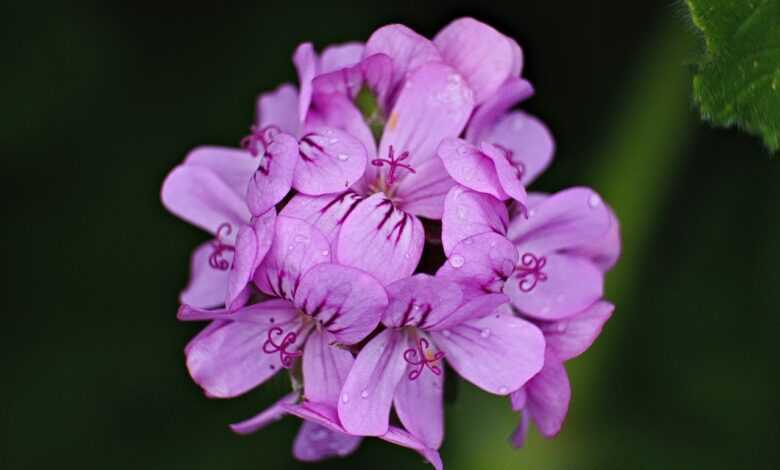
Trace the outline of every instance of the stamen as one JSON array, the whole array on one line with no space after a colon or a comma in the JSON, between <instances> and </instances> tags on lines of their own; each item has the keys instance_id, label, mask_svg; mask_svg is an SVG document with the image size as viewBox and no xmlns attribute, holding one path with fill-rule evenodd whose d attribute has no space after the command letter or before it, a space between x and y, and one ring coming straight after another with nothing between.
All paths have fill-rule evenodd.
<instances>
[{"instance_id":1,"label":"stamen","mask_svg":"<svg viewBox=\"0 0 780 470\"><path fill-rule=\"evenodd\" d=\"M416 172L411 165L405 163L401 163L402 161L407 159L410 155L408 151L405 151L396 158L394 154L394 149L392 145L390 145L388 159L375 159L371 161L372 165L379 167L383 166L385 164L389 165L390 169L388 173L388 184L391 185L396 181L396 170L400 167L412 173L416 173Z\"/></svg>"},{"instance_id":2,"label":"stamen","mask_svg":"<svg viewBox=\"0 0 780 470\"><path fill-rule=\"evenodd\" d=\"M542 270L546 264L546 259L544 256L540 257L536 257L534 254L526 252L521 257L521 264L517 267L519 274L518 288L523 292L527 293L534 289L538 282L543 282L548 279L547 275Z\"/></svg>"},{"instance_id":3,"label":"stamen","mask_svg":"<svg viewBox=\"0 0 780 470\"><path fill-rule=\"evenodd\" d=\"M294 359L302 355L301 351L290 352L286 349L297 341L297 333L291 332L284 336L280 345L274 342L273 336L281 336L284 332L281 327L274 327L268 330L267 338L262 347L263 352L267 354L273 354L278 352L280 356L280 361L283 367L288 368L292 366Z\"/></svg>"},{"instance_id":4,"label":"stamen","mask_svg":"<svg viewBox=\"0 0 780 470\"><path fill-rule=\"evenodd\" d=\"M244 149L250 152L252 156L257 157L260 152L260 145L261 143L264 149L266 148L277 134L281 133L281 131L277 126L271 125L263 128L253 125L250 128L250 134L241 139L240 146Z\"/></svg>"},{"instance_id":5,"label":"stamen","mask_svg":"<svg viewBox=\"0 0 780 470\"><path fill-rule=\"evenodd\" d=\"M417 347L408 349L404 351L403 356L404 360L411 365L418 367L407 375L409 380L416 380L421 374L424 368L427 367L436 375L441 375L442 371L440 367L434 364L445 356L444 352L439 351L434 354L429 354L425 351L429 346L429 342L424 338L420 338L417 343Z\"/></svg>"},{"instance_id":6,"label":"stamen","mask_svg":"<svg viewBox=\"0 0 780 470\"><path fill-rule=\"evenodd\" d=\"M223 256L223 252L235 252L235 248L222 241L224 230L224 236L230 235L232 231L232 226L228 223L223 223L218 227L215 238L211 243L213 250L208 259L210 267L217 270L225 271L230 268L230 263Z\"/></svg>"}]
</instances>

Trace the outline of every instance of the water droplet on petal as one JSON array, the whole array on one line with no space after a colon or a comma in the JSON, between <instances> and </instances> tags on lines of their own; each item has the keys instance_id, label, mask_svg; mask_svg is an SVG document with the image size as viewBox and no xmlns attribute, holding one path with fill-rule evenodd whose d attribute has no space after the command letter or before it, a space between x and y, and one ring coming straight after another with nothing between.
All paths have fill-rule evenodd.
<instances>
[{"instance_id":1,"label":"water droplet on petal","mask_svg":"<svg viewBox=\"0 0 780 470\"><path fill-rule=\"evenodd\" d=\"M350 158L349 155L345 154L339 154L337 158L338 158L339 161L346 161Z\"/></svg>"},{"instance_id":2,"label":"water droplet on petal","mask_svg":"<svg viewBox=\"0 0 780 470\"><path fill-rule=\"evenodd\" d=\"M288 251L293 251L295 248L295 246L293 245L289 245L288 247Z\"/></svg>"},{"instance_id":3,"label":"water droplet on petal","mask_svg":"<svg viewBox=\"0 0 780 470\"><path fill-rule=\"evenodd\" d=\"M451 334L449 330L443 330L442 333L445 337L450 337Z\"/></svg>"},{"instance_id":4,"label":"water droplet on petal","mask_svg":"<svg viewBox=\"0 0 780 470\"><path fill-rule=\"evenodd\" d=\"M501 394L507 394L508 392L508 391L507 387L503 386L501 386L498 391L500 395Z\"/></svg>"},{"instance_id":5,"label":"water droplet on petal","mask_svg":"<svg viewBox=\"0 0 780 470\"><path fill-rule=\"evenodd\" d=\"M369 392L367 390L363 390L361 393L360 397L364 399L367 398L369 396Z\"/></svg>"},{"instance_id":6,"label":"water droplet on petal","mask_svg":"<svg viewBox=\"0 0 780 470\"><path fill-rule=\"evenodd\" d=\"M487 338L489 337L491 333L490 329L484 329L480 332L480 336L483 338Z\"/></svg>"},{"instance_id":7,"label":"water droplet on petal","mask_svg":"<svg viewBox=\"0 0 780 470\"><path fill-rule=\"evenodd\" d=\"M528 216L529 218L535 215L535 213L536 213L534 209L532 209L528 212Z\"/></svg>"},{"instance_id":8,"label":"water droplet on petal","mask_svg":"<svg viewBox=\"0 0 780 470\"><path fill-rule=\"evenodd\" d=\"M348 394L344 393L343 393L341 397L341 401L344 403L347 403L349 399Z\"/></svg>"},{"instance_id":9,"label":"water droplet on petal","mask_svg":"<svg viewBox=\"0 0 780 470\"><path fill-rule=\"evenodd\" d=\"M601 198L596 194L592 194L589 199L588 203L591 208L595 208L599 206L601 203Z\"/></svg>"},{"instance_id":10,"label":"water droplet on petal","mask_svg":"<svg viewBox=\"0 0 780 470\"><path fill-rule=\"evenodd\" d=\"M296 243L307 243L309 240L310 239L306 236L301 234L297 235L296 235L294 239Z\"/></svg>"},{"instance_id":11,"label":"water droplet on petal","mask_svg":"<svg viewBox=\"0 0 780 470\"><path fill-rule=\"evenodd\" d=\"M562 333L566 332L567 328L567 326L566 322L558 322L555 327L556 332L558 333Z\"/></svg>"},{"instance_id":12,"label":"water droplet on petal","mask_svg":"<svg viewBox=\"0 0 780 470\"><path fill-rule=\"evenodd\" d=\"M469 245L473 244L474 242L474 240L470 238L464 241L464 244Z\"/></svg>"},{"instance_id":13,"label":"water droplet on petal","mask_svg":"<svg viewBox=\"0 0 780 470\"><path fill-rule=\"evenodd\" d=\"M466 217L466 209L463 207L458 207L457 210L457 214L460 219L465 219Z\"/></svg>"},{"instance_id":14,"label":"water droplet on petal","mask_svg":"<svg viewBox=\"0 0 780 470\"><path fill-rule=\"evenodd\" d=\"M327 256L329 255L329 251L327 250L323 250L321 254L323 255L321 256Z\"/></svg>"},{"instance_id":15,"label":"water droplet on petal","mask_svg":"<svg viewBox=\"0 0 780 470\"><path fill-rule=\"evenodd\" d=\"M460 255L455 255L449 259L450 263L454 268L458 268L462 267L465 263L465 259Z\"/></svg>"}]
</instances>

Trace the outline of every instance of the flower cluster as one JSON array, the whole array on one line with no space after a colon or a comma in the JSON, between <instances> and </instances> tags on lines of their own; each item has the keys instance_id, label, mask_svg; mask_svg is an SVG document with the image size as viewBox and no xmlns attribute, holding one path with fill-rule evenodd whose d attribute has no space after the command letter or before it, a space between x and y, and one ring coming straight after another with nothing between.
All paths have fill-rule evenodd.
<instances>
[{"instance_id":1,"label":"flower cluster","mask_svg":"<svg viewBox=\"0 0 780 470\"><path fill-rule=\"evenodd\" d=\"M620 248L618 225L613 213L590 188L573 188L550 195L526 192L526 188L550 163L555 145L544 123L513 107L534 93L531 84L520 77L523 59L518 43L472 18L454 20L430 41L401 24L381 27L366 42L327 47L319 56L309 43L299 46L292 57L299 76L299 88L286 84L257 99L257 121L238 148L197 147L167 176L162 189L162 202L172 213L212 234L214 238L194 250L190 282L181 295L180 320L211 322L185 347L187 370L209 397L228 398L243 394L283 371L291 376L292 391L263 413L230 427L238 433L251 433L287 413L304 419L292 450L297 458L310 461L351 453L367 435L416 450L437 468L443 467L438 452L444 436L443 394L445 375L457 375L489 393L507 397L522 420L512 442L521 447L531 420L545 437L557 434L566 415L571 390L563 363L588 349L614 308L602 299L604 274L616 262ZM435 259L438 253L441 265L422 274L420 258Z\"/></svg>"}]
</instances>

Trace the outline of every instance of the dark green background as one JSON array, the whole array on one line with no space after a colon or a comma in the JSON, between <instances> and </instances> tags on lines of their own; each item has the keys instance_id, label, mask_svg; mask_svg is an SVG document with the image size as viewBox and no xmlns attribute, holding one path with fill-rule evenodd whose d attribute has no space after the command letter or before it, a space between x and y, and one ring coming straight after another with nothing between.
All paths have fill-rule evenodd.
<instances>
[{"instance_id":1,"label":"dark green background","mask_svg":"<svg viewBox=\"0 0 780 470\"><path fill-rule=\"evenodd\" d=\"M252 120L255 94L295 77L289 57L297 43L309 39L317 45L366 38L379 25L400 21L429 36L457 15L472 14L518 39L526 55L525 75L536 85L537 95L524 106L547 121L559 143L555 164L534 188L549 191L580 184L593 185L615 208L623 224L624 258L609 278L608 295L617 303L617 312L592 350L569 365L575 391L570 416L559 439L547 442L534 434L527 449L513 452L505 442L515 423L506 402L461 385L458 400L447 408L447 437L442 452L448 469L766 469L780 467L777 338L780 328L780 209L780 161L771 159L756 139L700 125L690 99L690 66L701 46L682 5L665 0L651 2L599 1L432 2L387 0L380 3L304 3L140 2L74 7L59 3L17 2L0 6L0 153L2 157L4 292L0 371L0 469L47 468L268 469L305 467L292 459L289 448L298 425L292 417L249 437L232 436L225 424L251 415L286 390L281 380L237 400L207 400L185 372L182 347L200 326L176 322L177 293L186 281L189 251L207 236L164 212L158 191L165 174L196 144L236 145ZM417 454L368 439L353 457L324 463L315 468L425 468Z\"/></svg>"}]
</instances>

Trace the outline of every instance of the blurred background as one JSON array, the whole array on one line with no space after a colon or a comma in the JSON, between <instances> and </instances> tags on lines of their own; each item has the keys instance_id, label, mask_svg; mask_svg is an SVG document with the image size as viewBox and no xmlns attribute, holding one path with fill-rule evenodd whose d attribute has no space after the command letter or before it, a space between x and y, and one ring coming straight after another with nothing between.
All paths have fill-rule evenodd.
<instances>
[{"instance_id":1,"label":"blurred background","mask_svg":"<svg viewBox=\"0 0 780 470\"><path fill-rule=\"evenodd\" d=\"M441 453L449 469L685 469L780 468L780 410L777 339L780 328L780 160L772 159L757 139L702 125L690 99L691 67L702 46L681 2L604 0L595 2L394 1L390 2L131 2L77 7L65 2L5 2L0 8L0 104L0 152L3 181L3 320L0 347L0 468L171 469L428 468L414 452L367 439L355 455L311 466L293 460L290 451L299 423L290 417L248 437L236 437L225 426L271 404L287 387L282 379L233 401L208 400L186 374L181 348L201 326L176 322L177 294L186 282L190 250L207 236L163 211L158 191L165 174L194 146L204 143L236 146L253 119L255 95L296 77L289 57L297 43L310 39L320 49L329 43L366 39L378 26L399 21L430 37L454 17L471 14L517 39L525 51L525 75L536 85L537 94L522 106L546 121L557 139L556 162L533 189L552 191L575 185L592 185L614 207L622 223L624 257L608 279L608 296L618 308L592 350L568 364L574 392L568 421L558 439L546 441L534 432L526 449L515 451L506 442L517 421L506 402L461 383L456 401L447 405L447 437Z\"/></svg>"}]
</instances>

